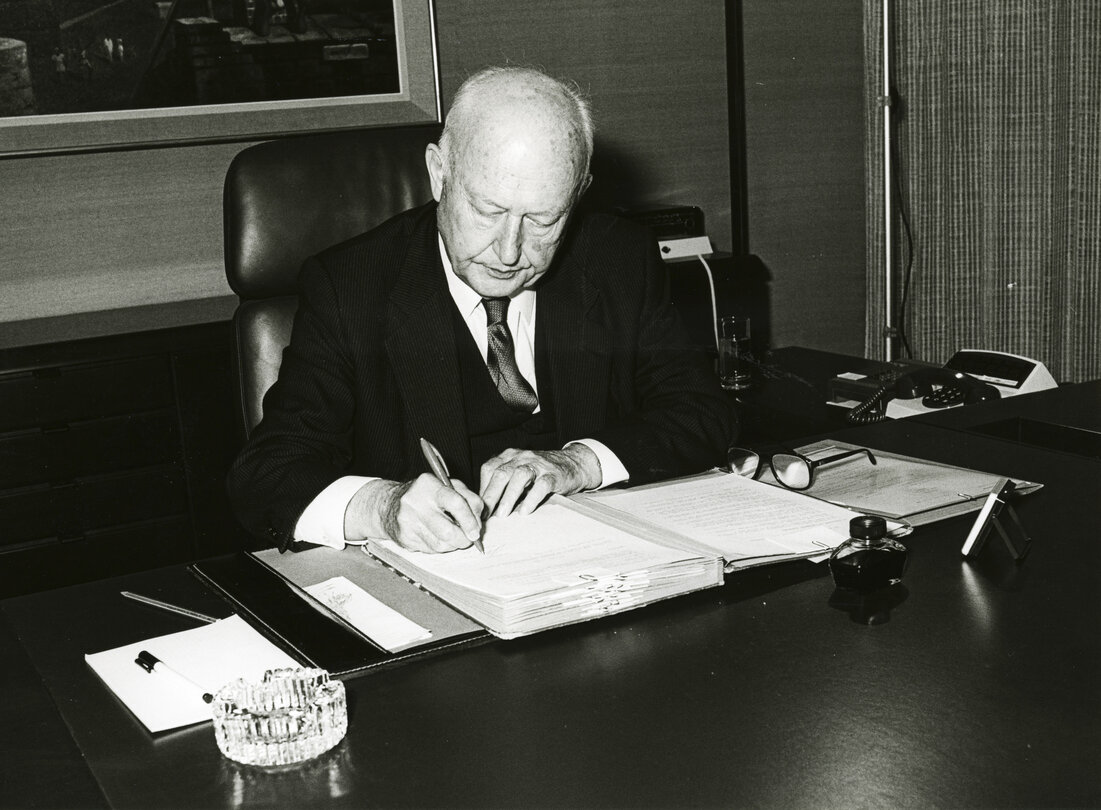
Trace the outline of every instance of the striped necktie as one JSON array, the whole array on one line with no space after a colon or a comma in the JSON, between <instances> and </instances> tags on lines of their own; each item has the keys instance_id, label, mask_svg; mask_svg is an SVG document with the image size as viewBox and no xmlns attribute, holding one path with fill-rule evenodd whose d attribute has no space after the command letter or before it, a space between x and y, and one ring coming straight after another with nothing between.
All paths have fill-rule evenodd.
<instances>
[{"instance_id":1,"label":"striped necktie","mask_svg":"<svg viewBox=\"0 0 1101 810\"><path fill-rule=\"evenodd\" d=\"M513 338L507 323L508 298L483 298L482 303L487 315L487 331L488 339L487 366L491 377L501 396L509 407L519 412L531 413L538 404L538 399L533 389L520 372L515 357Z\"/></svg>"}]
</instances>

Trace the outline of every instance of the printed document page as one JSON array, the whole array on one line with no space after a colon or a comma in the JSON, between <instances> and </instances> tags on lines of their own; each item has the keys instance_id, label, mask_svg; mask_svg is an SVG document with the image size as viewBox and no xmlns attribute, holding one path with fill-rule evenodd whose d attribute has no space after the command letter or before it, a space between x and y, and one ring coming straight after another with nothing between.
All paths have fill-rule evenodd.
<instances>
[{"instance_id":1,"label":"printed document page","mask_svg":"<svg viewBox=\"0 0 1101 810\"><path fill-rule=\"evenodd\" d=\"M646 486L587 494L586 499L595 504L608 506L634 518L649 522L715 550L728 562L780 555L809 555L826 553L848 538L848 521L855 515L846 509L738 475L714 473Z\"/></svg>"},{"instance_id":2,"label":"printed document page","mask_svg":"<svg viewBox=\"0 0 1101 810\"><path fill-rule=\"evenodd\" d=\"M407 550L390 541L372 543L371 552L389 561L399 558L409 561L418 569L441 581L452 583L499 600L508 600L622 572L656 569L701 555L654 543L580 513L566 505L556 496L529 516L490 517L483 536L484 556L473 547L441 555Z\"/></svg>"}]
</instances>

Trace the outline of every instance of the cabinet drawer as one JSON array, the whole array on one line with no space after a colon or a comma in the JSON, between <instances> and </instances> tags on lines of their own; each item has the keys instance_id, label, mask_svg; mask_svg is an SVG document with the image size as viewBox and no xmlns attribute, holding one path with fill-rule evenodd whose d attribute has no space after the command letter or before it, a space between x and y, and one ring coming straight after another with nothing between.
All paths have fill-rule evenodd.
<instances>
[{"instance_id":1,"label":"cabinet drawer","mask_svg":"<svg viewBox=\"0 0 1101 810\"><path fill-rule=\"evenodd\" d=\"M177 465L163 465L123 473L79 479L63 486L41 486L9 491L0 495L0 520L3 526L0 549L7 549L31 543L78 538L91 531L151 519L187 513L188 506L182 470Z\"/></svg>"},{"instance_id":2,"label":"cabinet drawer","mask_svg":"<svg viewBox=\"0 0 1101 810\"><path fill-rule=\"evenodd\" d=\"M180 456L179 435L176 414L167 408L156 411L62 425L47 430L33 429L0 435L0 490L49 483L63 483L75 478L167 463Z\"/></svg>"},{"instance_id":3,"label":"cabinet drawer","mask_svg":"<svg viewBox=\"0 0 1101 810\"><path fill-rule=\"evenodd\" d=\"M55 542L20 548L17 553L4 553L4 548L0 546L0 599L32 592L187 561L193 558L191 520L186 516L175 516L88 533L79 539L69 542Z\"/></svg>"},{"instance_id":4,"label":"cabinet drawer","mask_svg":"<svg viewBox=\"0 0 1101 810\"><path fill-rule=\"evenodd\" d=\"M33 372L23 372L0 378L0 430L6 431L71 422L167 407L173 404L172 371L167 357L149 357L131 360L93 365L51 368Z\"/></svg>"}]
</instances>

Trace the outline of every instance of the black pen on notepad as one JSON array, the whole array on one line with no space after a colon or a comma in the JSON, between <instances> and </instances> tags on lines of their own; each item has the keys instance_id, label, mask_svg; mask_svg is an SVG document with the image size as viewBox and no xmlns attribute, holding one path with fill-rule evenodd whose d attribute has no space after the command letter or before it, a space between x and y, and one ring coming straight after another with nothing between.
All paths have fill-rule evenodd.
<instances>
[{"instance_id":1,"label":"black pen on notepad","mask_svg":"<svg viewBox=\"0 0 1101 810\"><path fill-rule=\"evenodd\" d=\"M189 617L207 623L213 623L219 620L215 617L192 610L174 605L170 603L155 599L128 591L120 591L120 595L131 600L170 612Z\"/></svg>"},{"instance_id":2,"label":"black pen on notepad","mask_svg":"<svg viewBox=\"0 0 1101 810\"><path fill-rule=\"evenodd\" d=\"M134 662L150 674L159 673L168 673L198 691L204 702L211 703L214 698L213 694L204 690L201 686L169 666L148 651L141 650Z\"/></svg>"},{"instance_id":3,"label":"black pen on notepad","mask_svg":"<svg viewBox=\"0 0 1101 810\"><path fill-rule=\"evenodd\" d=\"M445 464L439 452L431 442L421 436L420 443L422 453L432 472L442 485L450 489L455 490L451 481ZM483 543L480 538L474 538L473 543L480 553L485 554Z\"/></svg>"}]
</instances>

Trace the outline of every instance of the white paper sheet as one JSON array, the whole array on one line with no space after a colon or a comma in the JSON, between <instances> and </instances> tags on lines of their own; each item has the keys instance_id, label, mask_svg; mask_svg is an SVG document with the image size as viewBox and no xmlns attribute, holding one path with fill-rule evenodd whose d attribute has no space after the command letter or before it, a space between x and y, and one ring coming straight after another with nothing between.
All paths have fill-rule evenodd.
<instances>
[{"instance_id":1,"label":"white paper sheet","mask_svg":"<svg viewBox=\"0 0 1101 810\"><path fill-rule=\"evenodd\" d=\"M87 663L151 733L211 720L211 707L202 700L201 692L167 672L148 672L135 662L139 652L148 651L172 669L210 693L215 693L224 685L238 678L259 680L267 669L300 666L297 662L269 641L237 615L207 625L84 656Z\"/></svg>"},{"instance_id":2,"label":"white paper sheet","mask_svg":"<svg viewBox=\"0 0 1101 810\"><path fill-rule=\"evenodd\" d=\"M344 576L337 576L303 589L320 601L377 644L392 653L411 643L431 637L431 632L369 594Z\"/></svg>"},{"instance_id":3,"label":"white paper sheet","mask_svg":"<svg viewBox=\"0 0 1101 810\"><path fill-rule=\"evenodd\" d=\"M836 506L736 475L715 474L620 491L601 492L595 501L692 539L717 551L728 561L774 555L804 554L827 551L848 538L848 523L854 514Z\"/></svg>"},{"instance_id":4,"label":"white paper sheet","mask_svg":"<svg viewBox=\"0 0 1101 810\"><path fill-rule=\"evenodd\" d=\"M485 555L472 548L445 554L433 554L406 550L387 540L381 543L390 553L413 561L422 570L496 598L507 599L545 590L549 581L560 587L585 582L587 576L600 577L611 571L634 571L658 568L691 555L682 550L660 546L576 512L552 500L529 516L492 517L487 523L483 540Z\"/></svg>"}]
</instances>

